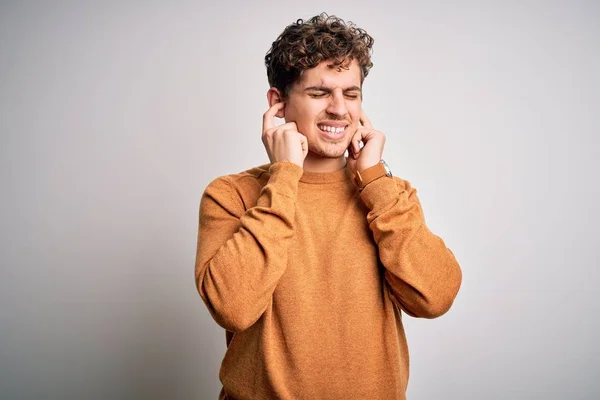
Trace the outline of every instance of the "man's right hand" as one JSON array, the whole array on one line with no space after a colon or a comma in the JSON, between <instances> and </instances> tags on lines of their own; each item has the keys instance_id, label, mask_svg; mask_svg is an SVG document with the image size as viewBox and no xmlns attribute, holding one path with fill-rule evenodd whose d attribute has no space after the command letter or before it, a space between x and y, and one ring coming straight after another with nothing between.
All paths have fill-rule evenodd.
<instances>
[{"instance_id":1,"label":"man's right hand","mask_svg":"<svg viewBox=\"0 0 600 400\"><path fill-rule=\"evenodd\" d=\"M308 143L306 137L298 132L297 126L295 122L289 122L276 127L275 125L274 118L278 111L284 108L284 103L280 102L275 104L267 110L263 117L262 139L271 163L286 161L291 162L303 168L304 161L308 153Z\"/></svg>"}]
</instances>

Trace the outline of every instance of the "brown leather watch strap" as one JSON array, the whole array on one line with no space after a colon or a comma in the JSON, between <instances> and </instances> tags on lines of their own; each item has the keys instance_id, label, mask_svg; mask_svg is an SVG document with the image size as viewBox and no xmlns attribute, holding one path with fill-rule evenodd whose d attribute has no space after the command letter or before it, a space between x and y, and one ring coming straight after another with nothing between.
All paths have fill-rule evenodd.
<instances>
[{"instance_id":1,"label":"brown leather watch strap","mask_svg":"<svg viewBox=\"0 0 600 400\"><path fill-rule=\"evenodd\" d=\"M368 168L361 172L357 171L355 177L355 181L360 190L364 189L365 186L375 180L383 176L388 175L388 172L383 164L380 162L373 166Z\"/></svg>"}]
</instances>

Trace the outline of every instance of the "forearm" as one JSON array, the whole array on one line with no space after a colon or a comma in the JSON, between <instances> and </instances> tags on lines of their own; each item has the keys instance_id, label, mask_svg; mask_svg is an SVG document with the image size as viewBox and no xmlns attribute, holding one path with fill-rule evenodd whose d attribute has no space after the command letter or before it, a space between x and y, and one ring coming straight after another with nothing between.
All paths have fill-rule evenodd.
<instances>
[{"instance_id":1,"label":"forearm","mask_svg":"<svg viewBox=\"0 0 600 400\"><path fill-rule=\"evenodd\" d=\"M216 321L226 329L234 332L243 330L252 325L263 313L270 302L274 290L287 265L287 252L294 230L295 203L298 181L301 174L301 169L288 163L272 167L272 177L261 193L256 206L250 208L246 211L239 209L240 216L232 215L236 213L227 202L227 197L213 193L210 187L206 191L201 204L198 248L196 266L196 281L199 292Z\"/></svg>"},{"instance_id":2,"label":"forearm","mask_svg":"<svg viewBox=\"0 0 600 400\"><path fill-rule=\"evenodd\" d=\"M367 217L379 250L380 259L386 269L385 276L395 300L402 309L409 314L418 317L433 318L444 314L452 304L461 284L462 274L459 266L452 252L446 246L442 239L431 232L426 226L420 203L413 188L406 181L384 177L373 182L364 189L361 196L370 211Z\"/></svg>"}]
</instances>

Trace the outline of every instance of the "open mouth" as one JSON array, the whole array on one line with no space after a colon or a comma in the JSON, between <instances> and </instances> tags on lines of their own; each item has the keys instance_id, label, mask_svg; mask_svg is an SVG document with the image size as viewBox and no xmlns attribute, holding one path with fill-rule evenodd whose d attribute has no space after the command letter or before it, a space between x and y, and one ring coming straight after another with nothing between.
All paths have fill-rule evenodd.
<instances>
[{"instance_id":1,"label":"open mouth","mask_svg":"<svg viewBox=\"0 0 600 400\"><path fill-rule=\"evenodd\" d=\"M324 124L318 124L317 126L326 136L333 137L339 137L343 136L345 132L349 125L335 126Z\"/></svg>"}]
</instances>

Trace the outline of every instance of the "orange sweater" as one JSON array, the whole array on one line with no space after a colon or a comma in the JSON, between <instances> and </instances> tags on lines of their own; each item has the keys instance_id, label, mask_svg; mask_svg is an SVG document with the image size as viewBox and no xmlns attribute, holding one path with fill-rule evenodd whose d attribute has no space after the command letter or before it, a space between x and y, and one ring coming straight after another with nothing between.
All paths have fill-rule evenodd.
<instances>
[{"instance_id":1,"label":"orange sweater","mask_svg":"<svg viewBox=\"0 0 600 400\"><path fill-rule=\"evenodd\" d=\"M226 330L227 348L220 372L223 389L219 398L249 399L405 399L409 370L409 358L400 309L412 316L430 318L440 316L449 309L460 287L461 271L452 253L441 239L427 229L416 192L406 180L386 177L374 181L359 193L348 170L326 173L309 173L292 163L280 162L214 180L206 189L201 201L198 245L195 272L198 291L216 322Z\"/></svg>"}]
</instances>

